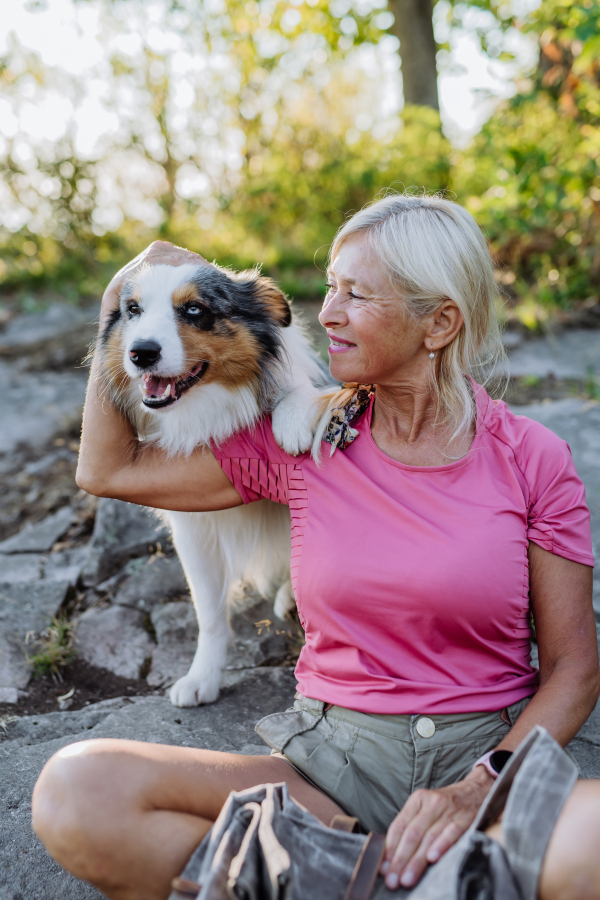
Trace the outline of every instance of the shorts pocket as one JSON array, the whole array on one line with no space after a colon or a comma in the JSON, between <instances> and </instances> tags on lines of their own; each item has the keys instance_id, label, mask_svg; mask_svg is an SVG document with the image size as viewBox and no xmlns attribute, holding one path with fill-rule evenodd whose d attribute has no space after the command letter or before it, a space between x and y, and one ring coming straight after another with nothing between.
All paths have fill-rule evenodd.
<instances>
[{"instance_id":1,"label":"shorts pocket","mask_svg":"<svg viewBox=\"0 0 600 900\"><path fill-rule=\"evenodd\" d=\"M282 752L288 743L295 737L316 728L323 718L323 704L319 710L307 710L300 700L296 700L293 707L283 712L270 714L260 720L255 726L256 733L274 750Z\"/></svg>"}]
</instances>

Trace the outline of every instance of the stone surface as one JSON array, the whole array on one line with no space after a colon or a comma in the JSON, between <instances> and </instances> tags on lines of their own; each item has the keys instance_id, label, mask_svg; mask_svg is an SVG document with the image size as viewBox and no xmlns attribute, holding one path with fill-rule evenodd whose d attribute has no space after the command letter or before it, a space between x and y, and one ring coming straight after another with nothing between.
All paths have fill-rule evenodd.
<instances>
[{"instance_id":1,"label":"stone surface","mask_svg":"<svg viewBox=\"0 0 600 900\"><path fill-rule=\"evenodd\" d=\"M558 378L584 379L590 370L600 375L600 331L588 329L567 329L557 335L521 341L509 354L508 369L512 376L534 375L544 377L552 373Z\"/></svg>"},{"instance_id":2,"label":"stone surface","mask_svg":"<svg viewBox=\"0 0 600 900\"><path fill-rule=\"evenodd\" d=\"M148 665L155 645L150 635L144 626L144 615L138 611L118 606L104 608L93 608L82 614L78 621L74 643L74 647L82 658L91 665L108 670L122 677L134 679L141 677L142 672Z\"/></svg>"},{"instance_id":3,"label":"stone surface","mask_svg":"<svg viewBox=\"0 0 600 900\"><path fill-rule=\"evenodd\" d=\"M24 688L30 680L31 670L26 658L25 649L25 640L29 632L40 633L50 624L52 616L56 615L64 600L69 587L69 582L54 581L46 583L0 583L0 687Z\"/></svg>"},{"instance_id":4,"label":"stone surface","mask_svg":"<svg viewBox=\"0 0 600 900\"><path fill-rule=\"evenodd\" d=\"M242 669L263 666L280 665L289 653L289 641L293 637L291 627L274 616L272 602L257 599L232 611L230 619L232 635L228 649L226 669Z\"/></svg>"},{"instance_id":5,"label":"stone surface","mask_svg":"<svg viewBox=\"0 0 600 900\"><path fill-rule=\"evenodd\" d=\"M75 514L71 506L65 506L36 524L28 525L15 535L0 543L0 554L27 553L50 551L52 547L68 529L75 519Z\"/></svg>"},{"instance_id":6,"label":"stone surface","mask_svg":"<svg viewBox=\"0 0 600 900\"><path fill-rule=\"evenodd\" d=\"M146 611L175 597L180 597L189 593L188 585L179 559L175 556L169 557L154 555L130 560L121 572L115 577L117 585L112 592L112 601L117 604L134 607Z\"/></svg>"},{"instance_id":7,"label":"stone surface","mask_svg":"<svg viewBox=\"0 0 600 900\"><path fill-rule=\"evenodd\" d=\"M43 581L66 581L72 585L76 585L87 558L87 547L81 546L57 551L49 554L29 553L0 554L0 582L9 583L29 583Z\"/></svg>"},{"instance_id":8,"label":"stone surface","mask_svg":"<svg viewBox=\"0 0 600 900\"><path fill-rule=\"evenodd\" d=\"M13 317L0 334L0 356L6 359L19 357L27 369L39 371L81 362L87 354L89 345L94 340L99 312L99 304L84 308L62 303L55 303L43 312L21 314Z\"/></svg>"},{"instance_id":9,"label":"stone surface","mask_svg":"<svg viewBox=\"0 0 600 900\"><path fill-rule=\"evenodd\" d=\"M31 830L30 798L37 777L47 759L60 748L75 741L102 737L123 738L237 752L262 754L269 751L254 731L254 723L264 715L283 709L291 704L295 687L292 670L270 668L249 673L234 688L224 691L216 704L191 709L174 708L166 698L158 697L108 701L78 711L23 718L8 725L6 739L0 743L0 900L101 900L102 895L90 886L73 878L52 861Z\"/></svg>"},{"instance_id":10,"label":"stone surface","mask_svg":"<svg viewBox=\"0 0 600 900\"><path fill-rule=\"evenodd\" d=\"M80 422L85 395L88 373L83 369L61 372L49 371L42 374L21 371L18 364L0 361L0 381L2 385L0 396L0 419L2 426L0 433L0 454L12 454L21 445L35 449L45 447L59 431L67 430Z\"/></svg>"},{"instance_id":11,"label":"stone surface","mask_svg":"<svg viewBox=\"0 0 600 900\"><path fill-rule=\"evenodd\" d=\"M147 555L150 546L169 540L169 531L152 510L137 505L111 499L101 499L98 505L93 534L89 547L89 556L83 574L83 582L89 586L97 585L113 575L131 558Z\"/></svg>"},{"instance_id":12,"label":"stone surface","mask_svg":"<svg viewBox=\"0 0 600 900\"><path fill-rule=\"evenodd\" d=\"M45 557L42 554L17 553L9 555L0 554L0 582L6 583L25 582L29 582L42 580L43 574Z\"/></svg>"},{"instance_id":13,"label":"stone surface","mask_svg":"<svg viewBox=\"0 0 600 900\"><path fill-rule=\"evenodd\" d=\"M19 693L17 687L0 687L0 703L15 704L18 702L19 697Z\"/></svg>"},{"instance_id":14,"label":"stone surface","mask_svg":"<svg viewBox=\"0 0 600 900\"><path fill-rule=\"evenodd\" d=\"M88 558L88 546L80 546L55 551L43 558L43 579L47 581L67 581L72 585L76 585Z\"/></svg>"}]
</instances>

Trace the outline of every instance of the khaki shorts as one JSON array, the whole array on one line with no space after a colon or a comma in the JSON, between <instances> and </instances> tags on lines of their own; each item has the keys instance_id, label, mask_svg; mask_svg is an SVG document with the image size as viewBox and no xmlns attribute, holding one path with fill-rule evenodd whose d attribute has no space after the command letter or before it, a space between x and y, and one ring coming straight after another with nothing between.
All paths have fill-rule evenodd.
<instances>
[{"instance_id":1,"label":"khaki shorts","mask_svg":"<svg viewBox=\"0 0 600 900\"><path fill-rule=\"evenodd\" d=\"M457 782L468 774L476 760L487 751L495 748L510 729L529 701L529 697L499 712L437 715L383 715L362 713L297 695L293 707L284 712L269 715L257 722L256 731L276 754L280 755L311 783L328 795L350 815L357 817L363 830L384 833L411 793L420 788L438 788Z\"/></svg>"}]
</instances>

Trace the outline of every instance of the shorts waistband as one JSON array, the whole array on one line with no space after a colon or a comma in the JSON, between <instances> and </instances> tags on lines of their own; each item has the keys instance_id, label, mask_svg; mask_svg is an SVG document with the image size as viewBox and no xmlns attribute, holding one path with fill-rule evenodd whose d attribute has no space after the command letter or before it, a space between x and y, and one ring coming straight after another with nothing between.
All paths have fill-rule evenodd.
<instances>
[{"instance_id":1,"label":"shorts waistband","mask_svg":"<svg viewBox=\"0 0 600 900\"><path fill-rule=\"evenodd\" d=\"M468 713L446 714L381 714L365 713L305 697L298 692L295 696L296 702L301 704L304 710L319 719L325 715L329 718L339 719L359 728L384 735L390 738L412 743L419 738L421 729L417 727L420 720L427 720L428 730L432 732L426 736L426 741L429 746L438 743L445 743L452 739L450 732L474 733L480 730L488 732L496 723L499 729L509 727L515 722L530 698L526 698L502 710Z\"/></svg>"}]
</instances>

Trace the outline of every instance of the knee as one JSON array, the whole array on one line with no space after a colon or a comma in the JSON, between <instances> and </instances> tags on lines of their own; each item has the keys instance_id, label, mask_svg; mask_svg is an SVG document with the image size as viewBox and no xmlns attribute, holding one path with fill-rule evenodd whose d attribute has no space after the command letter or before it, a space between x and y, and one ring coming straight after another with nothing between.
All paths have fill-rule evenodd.
<instances>
[{"instance_id":1,"label":"knee","mask_svg":"<svg viewBox=\"0 0 600 900\"><path fill-rule=\"evenodd\" d=\"M539 888L539 900L596 900L600 895L600 858L598 852L598 835L600 831L600 782L581 781L576 784L559 817L548 846L542 870Z\"/></svg>"},{"instance_id":2,"label":"knee","mask_svg":"<svg viewBox=\"0 0 600 900\"><path fill-rule=\"evenodd\" d=\"M103 830L110 834L111 808L118 800L116 788L115 767L118 763L118 741L94 740L72 744L59 751L47 762L38 779L32 796L32 825L35 832L54 858L75 874L86 877L86 868L94 851L101 851Z\"/></svg>"}]
</instances>

